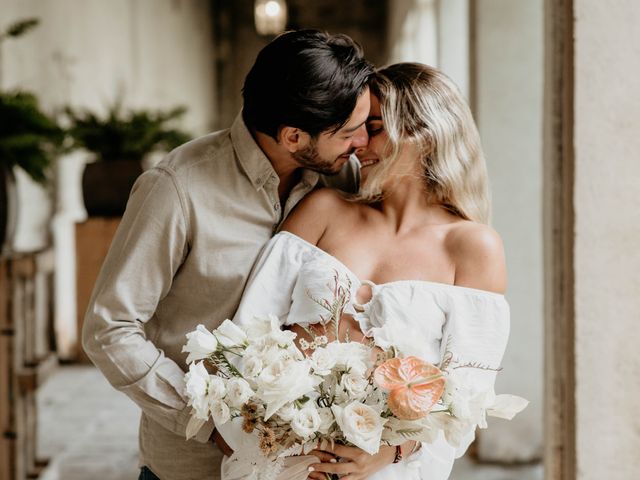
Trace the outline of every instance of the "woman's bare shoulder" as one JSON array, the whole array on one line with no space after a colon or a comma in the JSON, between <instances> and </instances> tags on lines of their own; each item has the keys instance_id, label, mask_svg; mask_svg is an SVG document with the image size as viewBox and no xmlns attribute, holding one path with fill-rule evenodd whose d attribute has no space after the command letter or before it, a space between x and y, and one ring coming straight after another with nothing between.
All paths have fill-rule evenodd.
<instances>
[{"instance_id":1,"label":"woman's bare shoulder","mask_svg":"<svg viewBox=\"0 0 640 480\"><path fill-rule=\"evenodd\" d=\"M288 231L300 237L313 244L317 244L319 240L333 221L339 218L341 219L352 213L358 205L348 200L338 190L327 188L322 188L313 191L304 197L289 215L283 224L281 230Z\"/></svg>"},{"instance_id":2,"label":"woman's bare shoulder","mask_svg":"<svg viewBox=\"0 0 640 480\"><path fill-rule=\"evenodd\" d=\"M461 286L500 293L504 293L507 285L507 279L504 248L501 237L494 229L487 225L469 221L457 222L448 232L446 242L447 248L455 264L455 284Z\"/></svg>"}]
</instances>

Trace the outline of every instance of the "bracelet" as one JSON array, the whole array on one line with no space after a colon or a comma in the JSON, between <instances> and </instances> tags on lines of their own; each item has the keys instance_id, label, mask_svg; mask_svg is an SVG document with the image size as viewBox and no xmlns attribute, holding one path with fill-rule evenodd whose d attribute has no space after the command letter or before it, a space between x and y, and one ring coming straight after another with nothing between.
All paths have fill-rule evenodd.
<instances>
[{"instance_id":1,"label":"bracelet","mask_svg":"<svg viewBox=\"0 0 640 480\"><path fill-rule=\"evenodd\" d=\"M394 459L392 463L395 464L399 463L403 458L401 446L400 445L396 445L396 450Z\"/></svg>"}]
</instances>

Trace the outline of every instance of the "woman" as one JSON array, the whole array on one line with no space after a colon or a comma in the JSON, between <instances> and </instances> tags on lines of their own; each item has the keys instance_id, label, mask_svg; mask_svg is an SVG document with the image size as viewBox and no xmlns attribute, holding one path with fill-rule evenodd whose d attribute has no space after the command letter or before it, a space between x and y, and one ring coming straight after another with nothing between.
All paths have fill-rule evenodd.
<instances>
[{"instance_id":1,"label":"woman","mask_svg":"<svg viewBox=\"0 0 640 480\"><path fill-rule=\"evenodd\" d=\"M504 254L500 237L487 225L490 207L485 163L473 119L458 90L446 76L429 66L403 62L378 71L371 83L371 109L367 124L370 140L366 150L357 152L365 179L363 188L357 199L347 199L332 190L320 190L307 197L283 225L282 231L268 244L255 268L234 321L241 324L255 314L274 313L301 336L305 335L299 325L317 323L321 315L315 302L309 300L309 293L320 292L335 275L346 278L351 297L342 323L352 339L369 335L383 349L393 344L405 353L417 355L436 364L447 349L458 358L497 366L501 361L508 333L508 307L502 295L506 286ZM357 448L337 446L330 452L316 450L304 465L310 468L309 478L323 479L326 473L337 473L348 479L448 479L454 458L462 454L472 439L468 439L460 449L453 448L442 438L432 444L417 445L409 440L399 450L384 445L376 455L369 455ZM463 380L476 388L492 388L496 372L468 368Z\"/></svg>"}]
</instances>

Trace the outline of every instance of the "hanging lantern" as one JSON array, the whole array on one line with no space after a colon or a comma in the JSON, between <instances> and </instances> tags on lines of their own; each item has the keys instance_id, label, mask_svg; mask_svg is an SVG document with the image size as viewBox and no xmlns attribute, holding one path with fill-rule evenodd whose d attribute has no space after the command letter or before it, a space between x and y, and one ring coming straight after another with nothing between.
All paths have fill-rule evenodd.
<instances>
[{"instance_id":1,"label":"hanging lantern","mask_svg":"<svg viewBox=\"0 0 640 480\"><path fill-rule=\"evenodd\" d=\"M276 35L281 33L285 30L287 22L287 8L285 0L255 0L254 14L256 30L261 35Z\"/></svg>"}]
</instances>

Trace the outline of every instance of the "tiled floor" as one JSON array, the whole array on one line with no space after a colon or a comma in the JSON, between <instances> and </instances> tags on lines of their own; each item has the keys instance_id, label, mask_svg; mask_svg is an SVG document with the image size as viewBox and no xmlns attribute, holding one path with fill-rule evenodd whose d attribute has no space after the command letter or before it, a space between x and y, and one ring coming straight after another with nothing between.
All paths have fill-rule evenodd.
<instances>
[{"instance_id":1,"label":"tiled floor","mask_svg":"<svg viewBox=\"0 0 640 480\"><path fill-rule=\"evenodd\" d=\"M139 414L137 408L127 397L111 388L98 371L89 366L66 366L60 368L43 387L39 395L39 451L42 456L50 457L53 461L41 480L137 480L137 429ZM464 458L456 463L451 479L458 480L543 480L542 466L511 467L479 466Z\"/></svg>"}]
</instances>

